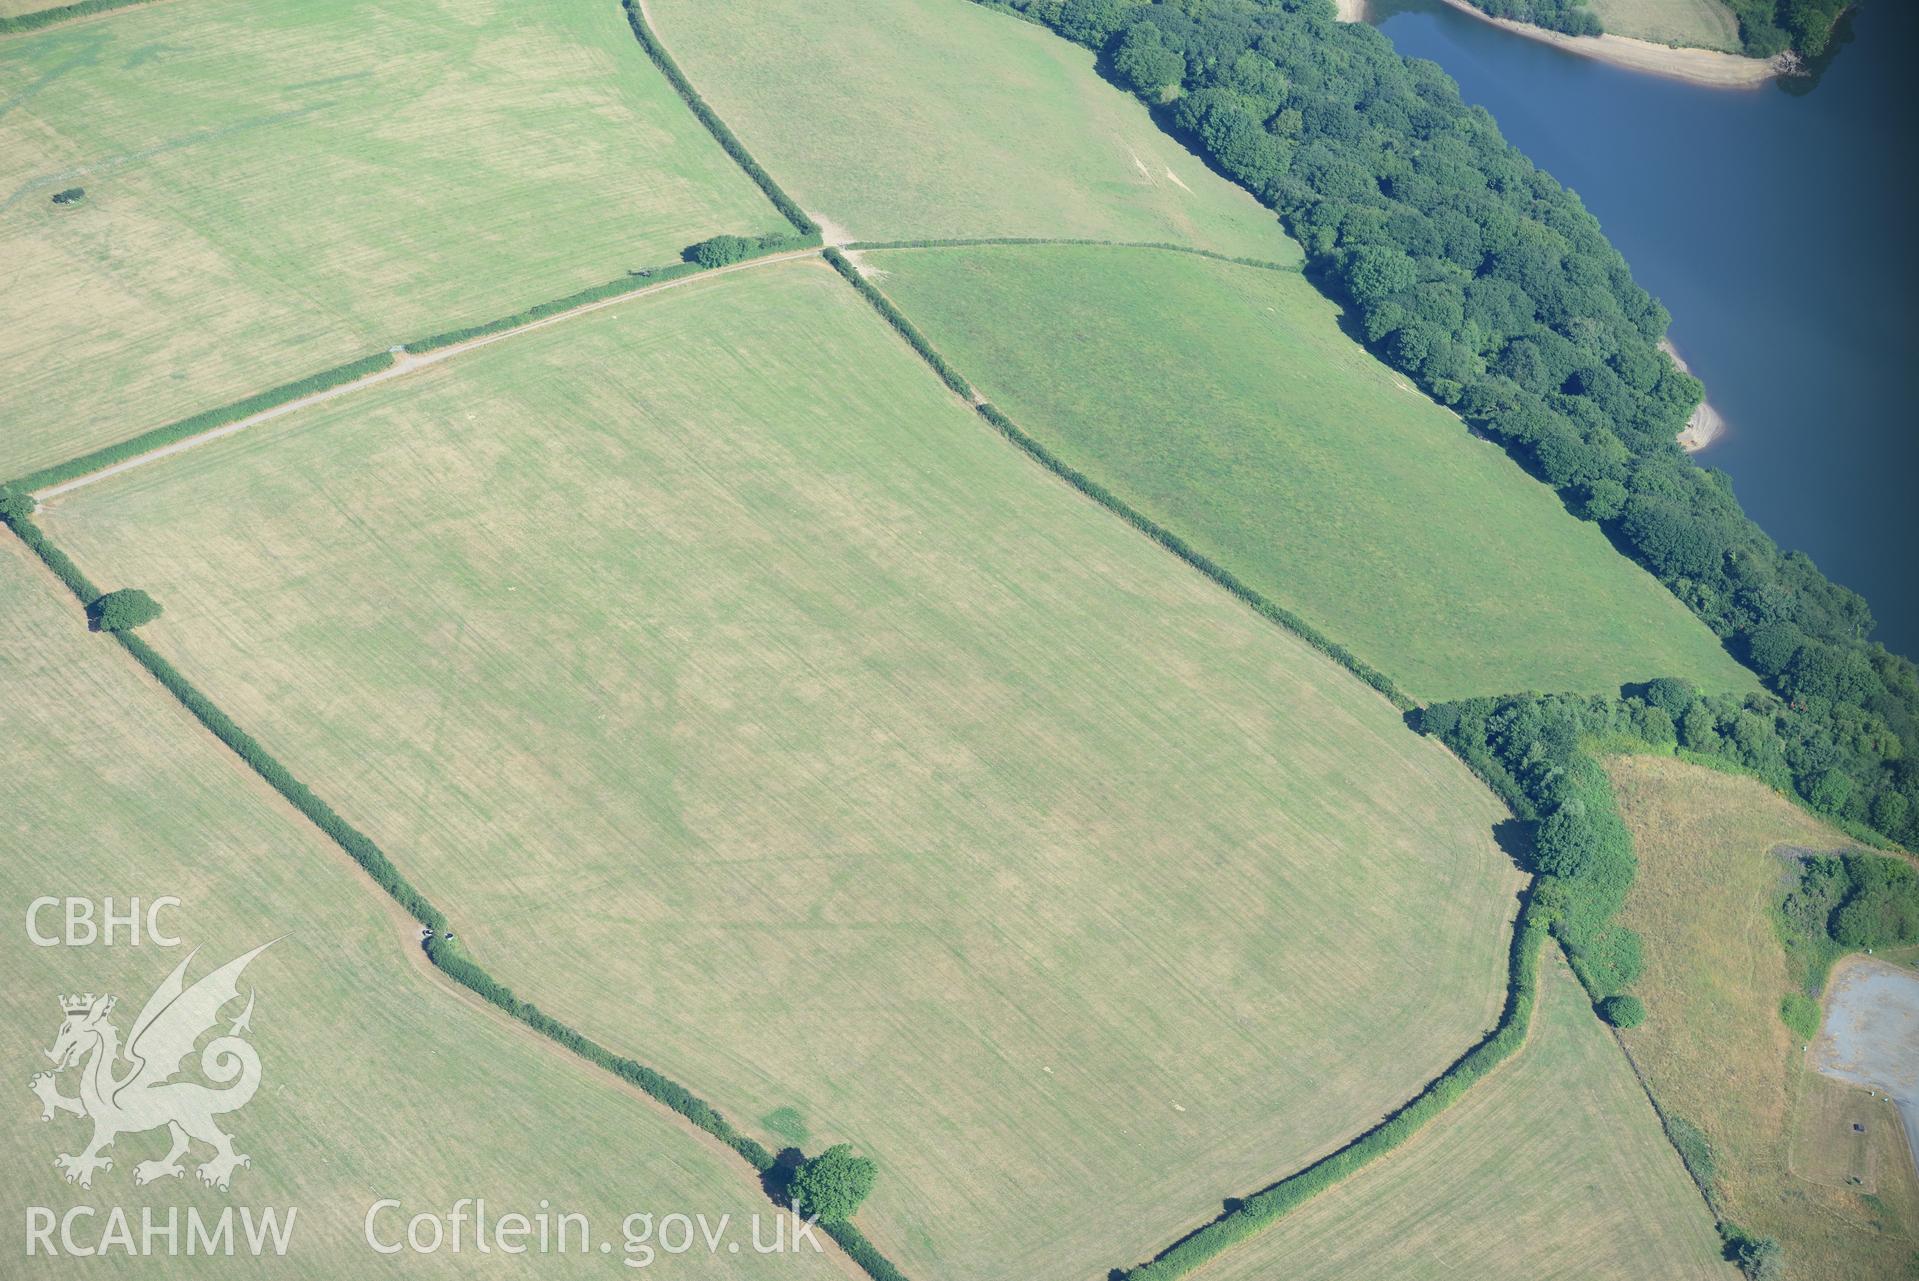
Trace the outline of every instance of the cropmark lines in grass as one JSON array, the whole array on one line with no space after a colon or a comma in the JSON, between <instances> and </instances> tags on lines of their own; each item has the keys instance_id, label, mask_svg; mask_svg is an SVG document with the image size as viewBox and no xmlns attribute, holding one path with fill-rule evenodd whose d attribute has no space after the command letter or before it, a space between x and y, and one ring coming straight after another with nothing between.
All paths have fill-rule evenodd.
<instances>
[{"instance_id":1,"label":"cropmark lines in grass","mask_svg":"<svg viewBox=\"0 0 1919 1281\"><path fill-rule=\"evenodd\" d=\"M112 638L216 738L351 858L411 916L430 932L424 950L440 972L533 1030L632 1085L726 1145L764 1176L775 1173L777 1160L765 1146L734 1128L717 1109L676 1081L628 1057L618 1055L522 999L461 953L444 914L417 891L377 844L338 814L151 646L132 632L115 632ZM5 523L84 606L98 595L89 579L28 519ZM875 1281L905 1281L903 1274L849 1221L821 1225Z\"/></svg>"}]
</instances>

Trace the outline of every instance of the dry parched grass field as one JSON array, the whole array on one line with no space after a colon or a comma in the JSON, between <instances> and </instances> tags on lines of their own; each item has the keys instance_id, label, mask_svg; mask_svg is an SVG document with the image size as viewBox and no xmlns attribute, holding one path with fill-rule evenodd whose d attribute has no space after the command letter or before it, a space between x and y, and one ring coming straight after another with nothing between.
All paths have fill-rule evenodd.
<instances>
[{"instance_id":1,"label":"dry parched grass field","mask_svg":"<svg viewBox=\"0 0 1919 1281\"><path fill-rule=\"evenodd\" d=\"M1781 845L1827 851L1849 847L1847 839L1753 779L1734 777L1668 758L1629 756L1607 762L1624 815L1633 832L1641 869L1619 920L1645 937L1646 974L1634 987L1652 1012L1645 1024L1622 1035L1663 1108L1702 1130L1712 1144L1725 1217L1751 1232L1780 1239L1795 1279L1834 1281L1910 1276L1919 1260L1919 1190L1893 1105L1816 1073L1778 1015L1782 998L1796 988L1770 916L1790 872ZM1868 1127L1863 1142L1851 1127L1855 1121Z\"/></svg>"},{"instance_id":2,"label":"dry parched grass field","mask_svg":"<svg viewBox=\"0 0 1919 1281\"><path fill-rule=\"evenodd\" d=\"M750 3L650 0L647 7L661 38L708 101L806 209L852 238L1057 237L1172 242L1243 257L1298 263L1303 255L1272 214L1162 132L1141 103L1099 79L1090 51L964 0L754 0Z\"/></svg>"},{"instance_id":3,"label":"dry parched grass field","mask_svg":"<svg viewBox=\"0 0 1919 1281\"><path fill-rule=\"evenodd\" d=\"M1556 948L1542 956L1540 996L1530 1035L1519 1055L1481 1083L1406 1148L1333 1188L1205 1269L1208 1281L1349 1281L1353 1278L1434 1281L1473 1277L1534 1281L1738 1281L1739 1271L1722 1261L1712 1217L1690 1183L1642 1090Z\"/></svg>"},{"instance_id":4,"label":"dry parched grass field","mask_svg":"<svg viewBox=\"0 0 1919 1281\"><path fill-rule=\"evenodd\" d=\"M428 333L491 318L676 257L684 245L717 232L759 233L786 226L657 74L613 0L397 0L373 6L344 0L257 0L244 4L155 4L0 42L0 369L0 474L9 477ZM49 197L78 184L86 200L56 208Z\"/></svg>"},{"instance_id":5,"label":"dry parched grass field","mask_svg":"<svg viewBox=\"0 0 1919 1281\"><path fill-rule=\"evenodd\" d=\"M1157 251L1071 246L993 246L865 253L879 284L983 392L1064 461L1098 480L1271 599L1293 610L1424 701L1533 689L1615 692L1621 684L1675 674L1709 689L1752 689L1752 678L1664 586L1616 552L1599 528L1568 515L1558 498L1341 332L1335 307L1299 276Z\"/></svg>"},{"instance_id":6,"label":"dry parched grass field","mask_svg":"<svg viewBox=\"0 0 1919 1281\"><path fill-rule=\"evenodd\" d=\"M1741 54L1743 49L1737 17L1719 0L1587 0L1587 4L1602 22L1607 32L1671 45L1697 47Z\"/></svg>"},{"instance_id":7,"label":"dry parched grass field","mask_svg":"<svg viewBox=\"0 0 1919 1281\"><path fill-rule=\"evenodd\" d=\"M1409 1096L1493 1023L1501 1000L1516 873L1489 838L1500 807L1448 753L1407 730L1387 702L1029 462L950 396L856 294L817 261L745 270L581 317L68 495L44 523L104 586L140 583L168 605L147 637L401 864L493 974L584 1031L683 1080L768 1140L857 1141L883 1168L861 1225L914 1277L1084 1276L1146 1255L1238 1193L1327 1151Z\"/></svg>"},{"instance_id":8,"label":"dry parched grass field","mask_svg":"<svg viewBox=\"0 0 1919 1281\"><path fill-rule=\"evenodd\" d=\"M494 1213L578 1210L617 1253L538 1256L539 1276L602 1276L618 1270L621 1219L635 1211L733 1214L736 1225L773 1210L744 1164L610 1077L514 1026L425 969L406 921L337 849L240 765L106 637L88 634L71 600L11 536L0 541L0 683L7 691L8 731L0 767L0 865L7 869L10 927L0 933L0 1052L12 1069L0 1118L0 1199L13 1208L7 1249L25 1254L22 1207L98 1207L75 1235L97 1243L111 1205L126 1209L138 1239L141 1207L195 1209L212 1220L229 1206L297 1208L286 1258L133 1258L120 1249L86 1259L36 1257L9 1276L153 1276L314 1278L476 1274L474 1252L389 1257L372 1253L361 1235L368 1208L385 1197L402 1200L406 1214L378 1220L386 1239L415 1212L444 1213L459 1198L485 1194ZM285 935L245 970L242 992L258 989L250 1039L263 1061L259 1094L223 1122L253 1164L236 1172L230 1194L199 1185L192 1167L211 1153L197 1148L182 1179L135 1186L135 1164L165 1155L165 1132L121 1135L89 1190L64 1183L53 1155L81 1150L91 1126L65 1113L46 1124L25 1086L60 1028L62 993L114 993L123 1034L152 990L197 946L188 981L281 934ZM161 918L184 946L33 947L23 926L28 899L39 894L126 898L180 897ZM742 1253L675 1260L704 1277L806 1279L845 1276L835 1260L810 1254L765 1256ZM56 911L40 923L58 933Z\"/></svg>"}]
</instances>

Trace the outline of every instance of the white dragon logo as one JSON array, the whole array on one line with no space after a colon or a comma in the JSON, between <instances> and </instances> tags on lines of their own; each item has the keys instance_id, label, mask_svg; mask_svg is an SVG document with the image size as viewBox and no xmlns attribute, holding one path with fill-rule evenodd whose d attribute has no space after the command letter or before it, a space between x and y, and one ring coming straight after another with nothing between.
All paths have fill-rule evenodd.
<instances>
[{"instance_id":1,"label":"white dragon logo","mask_svg":"<svg viewBox=\"0 0 1919 1281\"><path fill-rule=\"evenodd\" d=\"M255 994L250 992L244 1011L200 1053L203 1075L227 1088L214 1089L193 1081L172 1081L200 1037L217 1024L220 1010L238 996L238 976L271 942L235 959L186 988L183 975L197 950L180 963L147 1000L121 1050L118 1030L109 1019L116 998L91 994L62 998L63 1024L47 1056L57 1067L34 1075L29 1087L43 1104L43 1122L61 1111L93 1119L94 1133L82 1154L55 1157L68 1182L90 1188L95 1170L112 1170L112 1159L100 1155L118 1136L167 1127L172 1145L163 1159L138 1162L134 1172L138 1184L184 1174L180 1160L194 1140L212 1146L214 1157L196 1168L200 1181L225 1191L237 1166L251 1166L251 1158L234 1150L232 1137L215 1125L214 1117L241 1109L256 1093L261 1077L260 1057L241 1034L249 1030ZM57 1074L80 1065L78 1096L60 1094Z\"/></svg>"}]
</instances>

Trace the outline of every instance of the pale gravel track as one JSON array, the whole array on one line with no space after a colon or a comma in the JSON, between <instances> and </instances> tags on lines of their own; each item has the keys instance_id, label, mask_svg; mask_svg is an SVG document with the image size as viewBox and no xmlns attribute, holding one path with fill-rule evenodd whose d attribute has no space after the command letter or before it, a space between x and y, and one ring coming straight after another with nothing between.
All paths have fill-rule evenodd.
<instances>
[{"instance_id":1,"label":"pale gravel track","mask_svg":"<svg viewBox=\"0 0 1919 1281\"><path fill-rule=\"evenodd\" d=\"M41 503L133 469L233 435L288 414L373 386L477 349L601 309L638 300L683 285L757 267L819 255L820 249L809 248L778 253L688 275L648 287L597 300L508 329L419 354L398 349L393 364L366 376L291 400L241 419L162 446L79 477L33 492Z\"/></svg>"}]
</instances>

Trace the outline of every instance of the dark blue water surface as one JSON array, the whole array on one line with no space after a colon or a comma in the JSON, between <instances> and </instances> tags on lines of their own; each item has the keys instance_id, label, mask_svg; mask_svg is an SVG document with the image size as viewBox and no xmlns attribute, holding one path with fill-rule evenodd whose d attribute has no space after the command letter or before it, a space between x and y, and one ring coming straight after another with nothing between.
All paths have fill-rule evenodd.
<instances>
[{"instance_id":1,"label":"dark blue water surface","mask_svg":"<svg viewBox=\"0 0 1919 1281\"><path fill-rule=\"evenodd\" d=\"M1830 577L1865 594L1879 622L1876 636L1896 651L1919 657L1919 414L1914 407L1919 370L1919 209L1915 205L1915 107L1919 100L1919 3L1872 0L1841 24L1842 45L1813 81L1744 91L1701 88L1608 66L1522 38L1427 0L1385 0L1374 20L1404 54L1435 60L1458 81L1467 100L1489 108L1510 140L1584 199L1645 286L1673 313L1672 339L1731 426L1729 434L1698 458L1729 473L1747 511L1783 546L1807 551Z\"/></svg>"}]
</instances>

